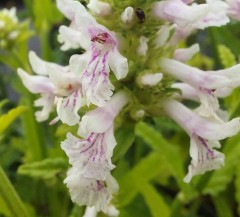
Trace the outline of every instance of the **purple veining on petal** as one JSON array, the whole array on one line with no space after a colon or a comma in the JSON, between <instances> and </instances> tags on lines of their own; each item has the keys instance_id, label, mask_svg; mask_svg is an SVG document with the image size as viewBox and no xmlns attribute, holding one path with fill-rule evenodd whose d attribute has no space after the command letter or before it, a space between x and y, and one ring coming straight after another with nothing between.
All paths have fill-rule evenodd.
<instances>
[{"instance_id":1,"label":"purple veining on petal","mask_svg":"<svg viewBox=\"0 0 240 217\"><path fill-rule=\"evenodd\" d=\"M96 183L97 181L97 191L101 191L104 187L103 183L101 181L97 180Z\"/></svg>"},{"instance_id":2,"label":"purple veining on petal","mask_svg":"<svg viewBox=\"0 0 240 217\"><path fill-rule=\"evenodd\" d=\"M77 106L76 105L76 103L78 96L78 91L75 91L73 94L74 99L73 100L73 107Z\"/></svg>"},{"instance_id":3,"label":"purple veining on petal","mask_svg":"<svg viewBox=\"0 0 240 217\"><path fill-rule=\"evenodd\" d=\"M108 82L108 73L106 71L106 63L109 52L106 52L103 57L102 60L103 67L99 74L99 75L103 75L104 77L104 82Z\"/></svg>"},{"instance_id":4,"label":"purple veining on petal","mask_svg":"<svg viewBox=\"0 0 240 217\"><path fill-rule=\"evenodd\" d=\"M80 152L81 153L87 152L89 150L93 147L97 139L100 134L96 134L98 135L95 134L96 135L96 136L92 142L91 139L82 140L84 141L82 142L86 141L90 143L88 147ZM93 136L94 135L94 133L91 133L89 137L88 138Z\"/></svg>"},{"instance_id":5,"label":"purple veining on petal","mask_svg":"<svg viewBox=\"0 0 240 217\"><path fill-rule=\"evenodd\" d=\"M70 99L68 97L65 103L64 108L68 107Z\"/></svg>"},{"instance_id":6,"label":"purple veining on petal","mask_svg":"<svg viewBox=\"0 0 240 217\"><path fill-rule=\"evenodd\" d=\"M206 139L205 141L202 137L198 136L198 138L203 146L207 149L208 152L207 157L208 155L209 154L213 159L214 155L214 151L210 149L206 141Z\"/></svg>"}]
</instances>

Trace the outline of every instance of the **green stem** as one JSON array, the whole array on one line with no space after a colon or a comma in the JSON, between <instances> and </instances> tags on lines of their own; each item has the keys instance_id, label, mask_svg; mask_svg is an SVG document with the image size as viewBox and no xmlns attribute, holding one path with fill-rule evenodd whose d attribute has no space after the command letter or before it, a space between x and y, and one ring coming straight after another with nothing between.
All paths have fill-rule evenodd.
<instances>
[{"instance_id":1,"label":"green stem","mask_svg":"<svg viewBox=\"0 0 240 217\"><path fill-rule=\"evenodd\" d=\"M0 167L0 193L6 203L9 208L9 209L12 214L12 216L19 216L21 213L21 217L30 217L30 215L27 211L23 203L6 175L1 166Z\"/></svg>"}]
</instances>

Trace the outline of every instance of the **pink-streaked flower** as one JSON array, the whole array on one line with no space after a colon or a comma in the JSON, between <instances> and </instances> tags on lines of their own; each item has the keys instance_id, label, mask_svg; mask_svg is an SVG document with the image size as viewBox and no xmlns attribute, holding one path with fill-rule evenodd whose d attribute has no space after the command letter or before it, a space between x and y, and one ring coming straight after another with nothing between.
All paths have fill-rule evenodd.
<instances>
[{"instance_id":1,"label":"pink-streaked flower","mask_svg":"<svg viewBox=\"0 0 240 217\"><path fill-rule=\"evenodd\" d=\"M74 136L69 133L66 140L61 145L62 148L66 153L69 158L69 161L72 166L68 173L67 177L64 182L66 183L70 191L72 200L80 205L94 206L97 211L101 210L107 212L113 194L119 189L115 179L111 176L110 172L115 166L111 163L111 159L116 142L113 132L113 122L116 117L129 100L125 91L120 91L112 97L112 99L104 106L89 112L83 117L78 132L82 136L85 138L81 139Z\"/></svg>"},{"instance_id":2,"label":"pink-streaked flower","mask_svg":"<svg viewBox=\"0 0 240 217\"><path fill-rule=\"evenodd\" d=\"M76 203L81 206L84 205L90 206L90 207L94 206L96 210L97 211L101 211L99 210L106 212L108 208L108 206L113 196L118 190L118 185L114 177L109 173L108 175L104 181L84 177L83 175L79 173L79 171L78 167L74 167L70 168L67 174L67 178L63 181L67 186L69 189L72 201Z\"/></svg>"},{"instance_id":3,"label":"pink-streaked flower","mask_svg":"<svg viewBox=\"0 0 240 217\"><path fill-rule=\"evenodd\" d=\"M58 8L72 21L70 27L64 26L60 27L60 41L65 44L62 46L69 48L71 47L71 42L73 42L73 49L78 45L86 50L84 57L88 56L88 61L85 68L81 72L81 77L82 91L83 95L86 99L88 105L92 103L98 106L102 106L111 98L114 88L109 79L109 73L111 68L117 79L122 79L128 74L128 66L127 59L120 54L118 50L118 42L115 33L110 31L106 28L96 22L96 21L78 1L68 1L68 7L71 7L71 10L66 10L65 5L61 2L64 0L58 0ZM74 11L75 16L70 16L69 11ZM75 64L80 61L75 58ZM70 33L66 35L65 30ZM83 56L79 55L79 60ZM74 34L77 30L78 34Z\"/></svg>"},{"instance_id":4,"label":"pink-streaked flower","mask_svg":"<svg viewBox=\"0 0 240 217\"><path fill-rule=\"evenodd\" d=\"M226 139L224 138L230 137L238 133L240 129L240 119L236 118L228 122L220 122L213 119L205 118L201 117L176 100L166 100L163 104L163 108L167 115L175 121L187 132L191 139L190 146L190 155L192 159L191 163L189 166L189 171L187 175L184 180L186 182L190 182L191 178L196 175L205 173L207 171L214 170L220 168L224 163L224 155L214 149L215 148L219 148L220 146L219 140Z\"/></svg>"},{"instance_id":5,"label":"pink-streaked flower","mask_svg":"<svg viewBox=\"0 0 240 217\"><path fill-rule=\"evenodd\" d=\"M227 69L215 71L203 71L197 68L189 66L185 64L175 60L169 59L162 59L160 64L162 68L163 72L171 75L177 79L186 83L190 85L195 88L201 103L202 103L204 109L201 111L203 112L208 110L213 115L219 108L217 97L224 97L230 94L232 90L240 85L240 64L234 66Z\"/></svg>"},{"instance_id":6,"label":"pink-streaked flower","mask_svg":"<svg viewBox=\"0 0 240 217\"><path fill-rule=\"evenodd\" d=\"M226 0L226 2L229 6L228 11L227 9L227 13L229 16L230 17L237 20L240 20L240 1L238 0Z\"/></svg>"},{"instance_id":7,"label":"pink-streaked flower","mask_svg":"<svg viewBox=\"0 0 240 217\"><path fill-rule=\"evenodd\" d=\"M165 20L169 21L169 22L177 24L178 27L183 28L190 27L194 29L203 29L212 26L221 26L226 24L230 21L227 15L227 11L228 5L224 2L220 0L207 0L205 4L194 4L188 5L185 1L179 0L170 0L166 1L161 1L154 4L153 9L154 14L158 17Z\"/></svg>"},{"instance_id":8,"label":"pink-streaked flower","mask_svg":"<svg viewBox=\"0 0 240 217\"><path fill-rule=\"evenodd\" d=\"M94 178L98 180L105 180L107 175L115 166L111 163L111 159L116 142L113 131L113 123L115 118L122 108L128 101L127 97L123 91L114 95L112 99L103 107L96 109L87 113L82 119L79 129L78 134L84 137L84 139L80 139L76 137L69 133L66 140L61 144L62 149L64 150L69 158L69 161L72 166L79 168L80 174L87 178Z\"/></svg>"},{"instance_id":9,"label":"pink-streaked flower","mask_svg":"<svg viewBox=\"0 0 240 217\"><path fill-rule=\"evenodd\" d=\"M57 112L58 116L53 122L59 119L64 123L71 125L79 123L80 119L78 112L79 109L86 104L86 103L82 95L81 83L80 82L77 75L67 66L61 66L57 64L44 61L39 58L34 52L29 52L29 58L30 62L33 69L38 75L30 75L22 69L18 69L18 73L23 82L24 86L31 92L40 94L41 98L35 101L35 106L43 107L42 111L35 112L36 117L38 121L44 121L48 119L50 113L57 104Z\"/></svg>"}]
</instances>

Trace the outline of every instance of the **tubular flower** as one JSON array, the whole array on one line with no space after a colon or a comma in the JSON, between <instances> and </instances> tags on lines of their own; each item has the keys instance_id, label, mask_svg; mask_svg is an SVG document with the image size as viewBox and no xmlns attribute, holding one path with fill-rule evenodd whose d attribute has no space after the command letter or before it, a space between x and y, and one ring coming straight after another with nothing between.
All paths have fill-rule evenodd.
<instances>
[{"instance_id":1,"label":"tubular flower","mask_svg":"<svg viewBox=\"0 0 240 217\"><path fill-rule=\"evenodd\" d=\"M193 112L182 104L175 100L166 100L163 105L164 111L175 121L187 132L191 139L190 146L190 155L192 159L191 163L188 169L189 171L187 175L184 180L185 182L189 182L193 176L205 173L207 171L214 170L220 168L224 163L224 155L217 151L212 148L219 148L220 146L219 140L221 140L234 135L239 132L240 128L240 119L236 118L228 122L220 122L206 118L202 118Z\"/></svg>"},{"instance_id":2,"label":"tubular flower","mask_svg":"<svg viewBox=\"0 0 240 217\"><path fill-rule=\"evenodd\" d=\"M71 126L77 124L78 130L76 134L70 129L61 145L69 160L70 168L64 181L70 192L72 201L80 205L87 206L84 217L97 216L97 212L102 211L111 216L117 216L118 212L112 204L112 199L118 190L118 184L110 172L116 167L112 162L113 151L117 144L114 134L114 129L127 141L133 139L132 130L128 136L125 125L131 124L131 129L136 122L145 120L155 124L155 118L164 115L172 119L184 129L190 138L190 151L191 162L188 168L188 173L183 181L190 182L193 176L221 168L224 163L224 155L217 150L220 146L220 140L234 135L240 131L240 118L235 118L229 121L227 112L222 110L218 99L230 95L234 88L240 86L240 64L231 67L223 70L211 71L206 71L190 66L186 63L200 50L199 45L195 44L188 48L179 48L179 41L188 37L192 32L212 26L221 26L226 24L230 21L228 15L234 18L236 9L235 1L209 0L202 4L198 4L191 0L179 0L145 1L137 1L139 5L128 5L126 1L118 1L90 0L86 6L75 0L57 0L57 7L70 22L69 26L60 25L58 39L61 44L61 50L78 49L70 58L67 67L41 60L35 53L30 52L29 57L32 68L36 75L30 75L22 69L17 70L23 83L30 92L40 94L40 98L35 101L35 105L43 108L35 114L38 121L45 121L52 111L56 111L56 118L52 120L51 125L59 120ZM184 105L184 99L194 101L198 106L192 109ZM205 60L198 60L200 66ZM5 25L0 21L0 29Z\"/></svg>"},{"instance_id":3,"label":"tubular flower","mask_svg":"<svg viewBox=\"0 0 240 217\"><path fill-rule=\"evenodd\" d=\"M165 73L169 74L178 79L190 85L196 89L196 93L198 96L202 105L205 109L207 113L214 115L214 113L219 107L217 97L224 97L230 94L234 88L240 85L240 76L239 72L240 68L240 64L224 70L214 71L203 71L194 67L192 67L178 61L169 59L161 59L161 65L162 69Z\"/></svg>"},{"instance_id":4,"label":"tubular flower","mask_svg":"<svg viewBox=\"0 0 240 217\"><path fill-rule=\"evenodd\" d=\"M106 101L110 100L114 88L109 79L110 67L117 79L122 79L128 74L128 68L127 59L120 54L118 50L118 43L115 34L96 22L96 21L79 2L73 1L69 1L69 5L73 8L67 12L59 0L58 6L63 13L70 19L69 11L74 11L75 16L70 18L74 25L69 27L64 26L60 27L60 42L64 43L63 48L74 48L78 45L86 50L84 54L75 59L77 63L81 61L78 60L84 57L81 56L87 57L88 61L84 69L82 69L81 74L82 91L87 100L87 104L93 104L99 106L103 106ZM69 32L68 38L64 35L66 31ZM74 39L76 35L79 36L76 42ZM75 34L76 30L78 34Z\"/></svg>"},{"instance_id":5,"label":"tubular flower","mask_svg":"<svg viewBox=\"0 0 240 217\"><path fill-rule=\"evenodd\" d=\"M238 20L240 20L240 1L238 0L226 0L226 4L227 3L229 7L228 6L227 14L232 18Z\"/></svg>"},{"instance_id":6,"label":"tubular flower","mask_svg":"<svg viewBox=\"0 0 240 217\"><path fill-rule=\"evenodd\" d=\"M72 186L67 180L72 180L70 177L77 178L87 179L91 180L96 181L97 185L104 187L104 182L108 182L110 176L110 172L115 166L111 163L111 159L116 142L113 132L113 123L115 118L123 107L129 101L127 96L124 92L120 92L115 94L111 100L104 106L91 111L85 115L80 123L80 127L78 133L86 139L80 139L75 137L69 133L66 140L62 143L61 147L66 153L69 158L69 161L73 168L77 168L78 172L77 177L70 172L71 176L65 180L67 184L70 189L70 193L74 191ZM98 203L106 203L101 201L102 199L97 197L93 202L87 201L83 202L79 199L77 199L78 204L99 207ZM80 187L81 183L79 183L79 195L84 193L80 190L85 187L83 186ZM91 199L91 192L95 189L89 189L88 195ZM105 197L107 194L105 188L101 188L103 191ZM103 205L101 205L98 209L103 209ZM72 195L73 202L75 200L73 194ZM85 190L85 194L87 194L87 190ZM105 201L109 201L106 198Z\"/></svg>"},{"instance_id":7,"label":"tubular flower","mask_svg":"<svg viewBox=\"0 0 240 217\"><path fill-rule=\"evenodd\" d=\"M72 167L68 172L67 177L64 181L68 187L70 192L72 201L80 205L94 206L97 211L107 211L108 205L112 199L112 195L118 191L118 185L115 179L110 174L110 172L104 181L84 177L84 176L79 173L79 168L77 167Z\"/></svg>"},{"instance_id":8,"label":"tubular flower","mask_svg":"<svg viewBox=\"0 0 240 217\"><path fill-rule=\"evenodd\" d=\"M43 108L41 112L40 111L36 112L36 117L38 121L44 121L48 119L50 113L57 103L57 112L58 116L55 120L59 119L64 123L71 125L79 123L80 118L77 112L78 112L79 108L83 106L85 102L82 96L81 89L81 84L78 80L76 76L70 69L68 66L61 66L54 63L47 62L40 59L34 52L29 52L29 58L30 62L33 69L38 75L30 75L22 69L18 69L18 73L23 82L23 83L28 90L33 93L39 93L42 97L34 102L36 106L42 106Z\"/></svg>"},{"instance_id":9,"label":"tubular flower","mask_svg":"<svg viewBox=\"0 0 240 217\"><path fill-rule=\"evenodd\" d=\"M203 29L212 26L220 26L224 25L230 21L227 15L227 11L228 5L224 2L220 0L207 0L205 4L195 4L187 5L184 1L178 0L169 0L165 1L161 1L154 4L153 11L156 16L160 18L171 22L177 24L177 26L182 28L191 27L195 29Z\"/></svg>"}]
</instances>

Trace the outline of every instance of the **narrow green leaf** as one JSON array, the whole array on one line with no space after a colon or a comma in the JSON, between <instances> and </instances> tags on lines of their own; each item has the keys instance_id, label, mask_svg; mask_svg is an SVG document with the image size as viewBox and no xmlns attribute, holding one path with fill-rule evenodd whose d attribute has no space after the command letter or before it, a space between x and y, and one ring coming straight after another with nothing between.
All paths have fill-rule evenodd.
<instances>
[{"instance_id":1,"label":"narrow green leaf","mask_svg":"<svg viewBox=\"0 0 240 217\"><path fill-rule=\"evenodd\" d=\"M2 109L2 108L5 104L9 102L9 100L7 99L3 99L5 100L0 101L0 109Z\"/></svg>"},{"instance_id":2,"label":"narrow green leaf","mask_svg":"<svg viewBox=\"0 0 240 217\"><path fill-rule=\"evenodd\" d=\"M151 184L147 183L141 186L141 193L142 193L147 204L153 217L169 217L170 215L170 209L162 197L155 189Z\"/></svg>"},{"instance_id":3,"label":"narrow green leaf","mask_svg":"<svg viewBox=\"0 0 240 217\"><path fill-rule=\"evenodd\" d=\"M215 209L216 207L217 216L220 217L234 217L234 215L226 197L223 194L222 196L214 197L212 198L214 203Z\"/></svg>"},{"instance_id":4,"label":"narrow green leaf","mask_svg":"<svg viewBox=\"0 0 240 217\"><path fill-rule=\"evenodd\" d=\"M0 195L4 200L6 203L8 207L10 212L11 212L12 216L19 216L20 213L21 217L30 217L30 216L25 207L19 196L12 185L2 168L0 165Z\"/></svg>"},{"instance_id":5,"label":"narrow green leaf","mask_svg":"<svg viewBox=\"0 0 240 217\"><path fill-rule=\"evenodd\" d=\"M222 65L226 68L228 68L236 64L235 56L234 55L228 47L222 44L217 46L219 55Z\"/></svg>"},{"instance_id":6,"label":"narrow green leaf","mask_svg":"<svg viewBox=\"0 0 240 217\"><path fill-rule=\"evenodd\" d=\"M240 162L240 135L238 135L228 139L224 147L223 152L225 155L225 163L224 167L214 172L212 176L207 184L203 190L203 193L208 194L214 195L215 196L226 189L227 186L231 181L234 175L236 168L236 167Z\"/></svg>"},{"instance_id":7,"label":"narrow green leaf","mask_svg":"<svg viewBox=\"0 0 240 217\"><path fill-rule=\"evenodd\" d=\"M11 217L11 212L8 207L4 199L0 196L0 217L1 215L2 214L7 217Z\"/></svg>"},{"instance_id":8,"label":"narrow green leaf","mask_svg":"<svg viewBox=\"0 0 240 217\"><path fill-rule=\"evenodd\" d=\"M134 129L133 125L127 125L127 126L123 128L119 128L115 133L117 144L116 148L114 150L113 159L112 157L113 162L114 162L122 158L131 146L133 144L135 137L134 133Z\"/></svg>"},{"instance_id":9,"label":"narrow green leaf","mask_svg":"<svg viewBox=\"0 0 240 217\"><path fill-rule=\"evenodd\" d=\"M23 106L20 106L11 110L6 114L1 116L0 119L0 134L2 134L13 121L27 109Z\"/></svg>"},{"instance_id":10,"label":"narrow green leaf","mask_svg":"<svg viewBox=\"0 0 240 217\"><path fill-rule=\"evenodd\" d=\"M165 172L165 171L169 170L169 165L164 163L163 160L162 156L158 153L151 153L146 157L141 160L132 170L125 174L123 178L119 180L120 190L118 197L119 205L120 206L125 206L127 205L134 199L138 192L140 192L141 188L141 184L143 184L149 181L158 175L162 173L164 176Z\"/></svg>"},{"instance_id":11,"label":"narrow green leaf","mask_svg":"<svg viewBox=\"0 0 240 217\"><path fill-rule=\"evenodd\" d=\"M29 163L21 165L18 169L18 173L22 175L26 175L41 179L47 179L55 177L57 174L61 172L66 170L68 166L66 161L64 159L60 158L55 158L51 159L45 159L41 161L37 162Z\"/></svg>"},{"instance_id":12,"label":"narrow green leaf","mask_svg":"<svg viewBox=\"0 0 240 217\"><path fill-rule=\"evenodd\" d=\"M185 192L187 197L191 197L195 194L191 186L183 182L184 175L183 164L182 160L180 157L179 150L177 146L174 146L170 143L165 140L160 133L145 123L141 122L139 122L136 126L135 131L137 136L141 137L153 150L155 150L165 159L164 163L169 165L171 173L173 174L182 190Z\"/></svg>"},{"instance_id":13,"label":"narrow green leaf","mask_svg":"<svg viewBox=\"0 0 240 217\"><path fill-rule=\"evenodd\" d=\"M235 193L235 197L237 202L238 207L237 205L237 210L240 217L240 167L238 164L236 171L236 177L234 185L235 183L235 189L236 189Z\"/></svg>"}]
</instances>

